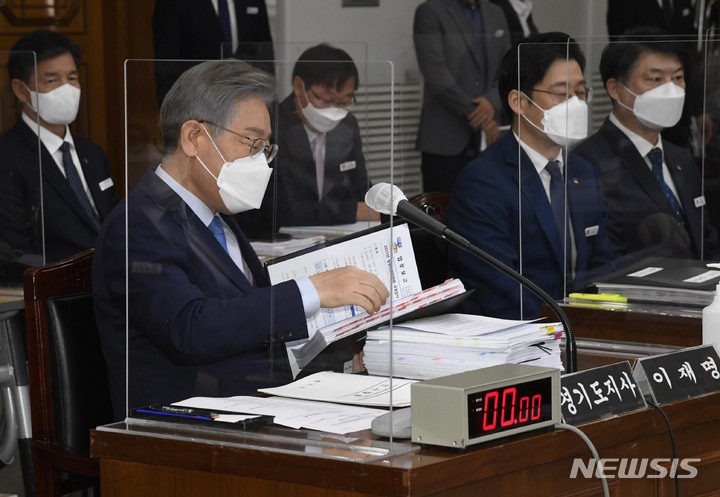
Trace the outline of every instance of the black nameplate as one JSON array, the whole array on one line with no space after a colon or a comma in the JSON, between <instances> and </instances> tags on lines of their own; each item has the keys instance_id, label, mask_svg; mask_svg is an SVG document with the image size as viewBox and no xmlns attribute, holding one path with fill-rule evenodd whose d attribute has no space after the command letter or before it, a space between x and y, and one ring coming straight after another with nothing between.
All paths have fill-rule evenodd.
<instances>
[{"instance_id":1,"label":"black nameplate","mask_svg":"<svg viewBox=\"0 0 720 497\"><path fill-rule=\"evenodd\" d=\"M657 404L664 404L720 391L720 372L717 368L720 364L720 358L714 346L710 345L705 345L685 349L672 353L638 359L635 366L634 373L637 383L645 394L650 394Z\"/></svg>"},{"instance_id":2,"label":"black nameplate","mask_svg":"<svg viewBox=\"0 0 720 497\"><path fill-rule=\"evenodd\" d=\"M564 422L575 425L613 416L647 407L644 396L633 375L631 367L628 361L622 362L565 375L561 376L561 412Z\"/></svg>"}]
</instances>

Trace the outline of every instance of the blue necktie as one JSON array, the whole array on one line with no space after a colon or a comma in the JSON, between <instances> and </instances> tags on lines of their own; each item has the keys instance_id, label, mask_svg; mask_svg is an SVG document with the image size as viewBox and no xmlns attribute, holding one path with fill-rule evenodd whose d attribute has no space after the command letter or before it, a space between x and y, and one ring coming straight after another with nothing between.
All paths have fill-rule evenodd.
<instances>
[{"instance_id":1,"label":"blue necktie","mask_svg":"<svg viewBox=\"0 0 720 497\"><path fill-rule=\"evenodd\" d=\"M224 38L226 42L232 42L231 26L230 19L229 11L227 1L229 0L218 0L218 15L223 32Z\"/></svg>"},{"instance_id":2,"label":"blue necktie","mask_svg":"<svg viewBox=\"0 0 720 497\"><path fill-rule=\"evenodd\" d=\"M216 215L211 222L208 227L217 240L226 252L228 252L226 237L220 217Z\"/></svg>"},{"instance_id":3,"label":"blue necktie","mask_svg":"<svg viewBox=\"0 0 720 497\"><path fill-rule=\"evenodd\" d=\"M569 275L572 272L571 259L570 233L568 224L566 220L566 203L564 183L557 159L549 162L544 169L551 175L550 190L550 202L553 213L560 238L561 245L565 246L564 251L565 263L566 265L564 269Z\"/></svg>"},{"instance_id":4,"label":"blue necktie","mask_svg":"<svg viewBox=\"0 0 720 497\"><path fill-rule=\"evenodd\" d=\"M677 220L682 225L685 221L684 214L678 200L675 196L670 188L665 181L663 175L663 164L662 149L655 147L647 155L652 165L652 170L673 212Z\"/></svg>"},{"instance_id":5,"label":"blue necktie","mask_svg":"<svg viewBox=\"0 0 720 497\"><path fill-rule=\"evenodd\" d=\"M79 202L83 210L90 219L94 227L99 230L101 224L98 216L90 203L88 196L82 184L80 177L73 161L69 142L63 142L60 148L62 152L63 161L63 165L69 185Z\"/></svg>"}]
</instances>

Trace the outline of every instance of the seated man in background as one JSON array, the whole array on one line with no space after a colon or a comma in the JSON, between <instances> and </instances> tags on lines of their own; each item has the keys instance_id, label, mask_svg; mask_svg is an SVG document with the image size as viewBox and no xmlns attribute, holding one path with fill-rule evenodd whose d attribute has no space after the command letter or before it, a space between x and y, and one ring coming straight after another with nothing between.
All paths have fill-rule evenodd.
<instances>
[{"instance_id":1,"label":"seated man in background","mask_svg":"<svg viewBox=\"0 0 720 497\"><path fill-rule=\"evenodd\" d=\"M68 125L76 119L81 95L79 74L80 56L79 48L63 35L47 30L38 30L24 36L16 42L8 59L8 72L13 93L21 106L22 113L13 127L0 136L0 240L31 265L59 260L94 246L100 225L118 199L105 154L96 144L72 134ZM17 266L14 275L3 273L9 266L0 269L0 280L21 279L23 267ZM38 152L38 138L42 144Z\"/></svg>"},{"instance_id":2,"label":"seated man in background","mask_svg":"<svg viewBox=\"0 0 720 497\"><path fill-rule=\"evenodd\" d=\"M520 50L509 50L501 63L499 89L502 102L513 119L512 130L462 170L451 195L446 221L448 226L480 248L530 279L553 298L560 299L574 289L582 288L593 281L588 276L589 270L602 267L610 258L602 191L597 174L590 163L566 151L565 146L585 137L587 132L587 102L591 94L583 75L585 60L581 51L568 35L561 33L530 35ZM476 292L466 302L466 312L513 319L539 317L540 301L526 290L521 295L518 283L467 252L450 247L448 270Z\"/></svg>"},{"instance_id":3,"label":"seated man in background","mask_svg":"<svg viewBox=\"0 0 720 497\"><path fill-rule=\"evenodd\" d=\"M601 177L608 217L608 231L614 255L627 258L628 263L651 255L701 259L717 258L720 254L717 232L709 223L709 216L704 212L705 200L698 168L689 152L663 139L660 131L675 125L680 118L685 100L685 82L681 48L673 43L638 37L637 41L630 41L609 44L602 53L600 71L607 93L612 101L612 112L599 131L578 146L575 152L593 163Z\"/></svg>"},{"instance_id":4,"label":"seated man in background","mask_svg":"<svg viewBox=\"0 0 720 497\"><path fill-rule=\"evenodd\" d=\"M347 224L367 220L379 220L379 216L365 205L364 196L370 185L362 150L360 131L357 119L348 109L353 105L359 81L358 70L350 56L343 50L321 43L304 51L295 64L292 75L292 93L279 105L277 137L279 152L274 168L278 191L276 202L279 226Z\"/></svg>"},{"instance_id":5,"label":"seated man in background","mask_svg":"<svg viewBox=\"0 0 720 497\"><path fill-rule=\"evenodd\" d=\"M134 190L109 216L99 236L93 267L93 283L96 319L108 368L115 416L125 418L126 360L128 365L127 397L130 408L153 403L173 402L197 395L223 396L254 393L257 389L291 380L280 373L285 357L284 342L308 337L306 319L322 308L356 304L374 313L390 294L378 277L354 267L346 267L270 286L259 260L231 215L259 207L272 171L268 166L278 147L269 143L271 127L268 106L275 93L273 77L238 60L204 62L187 70L170 89L161 106L160 119L166 153L161 165L146 172ZM126 292L128 320L126 336Z\"/></svg>"}]
</instances>

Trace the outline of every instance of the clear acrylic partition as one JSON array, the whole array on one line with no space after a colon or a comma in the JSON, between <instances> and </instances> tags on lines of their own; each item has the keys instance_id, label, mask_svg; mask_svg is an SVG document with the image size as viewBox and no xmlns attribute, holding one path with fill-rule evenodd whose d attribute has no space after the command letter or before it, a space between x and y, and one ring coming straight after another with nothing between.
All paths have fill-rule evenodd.
<instances>
[{"instance_id":1,"label":"clear acrylic partition","mask_svg":"<svg viewBox=\"0 0 720 497\"><path fill-rule=\"evenodd\" d=\"M250 432L231 429L221 423L196 427L134 417L134 409L153 404L171 404L198 397L254 396L262 388L283 385L326 369L349 373L362 368L363 333L333 343L316 356L309 344L296 355L285 342L301 348L307 328L316 330L357 313L362 328L394 317L391 309L371 321L360 307L334 312L322 310L317 321L304 323L295 284L288 281L327 268L355 265L375 272L392 291L392 303L420 289L416 277L410 286L398 271L412 241L399 235L397 222L386 216L387 226L376 229L380 222L356 221L330 226L308 221L302 231L284 231L280 213L302 211L288 195L315 186L317 178L307 130L300 120L292 89L276 93L270 112L273 143L279 145L279 153L271 163L273 171L259 215L268 236L253 238L245 214L224 217L245 255L244 233L262 262L268 262L267 275L252 254L242 258L251 265L252 286L209 231L157 174L158 163L175 177L183 176L171 168L192 151L166 155L158 127L158 109L147 107L141 89L164 64L176 65L178 61L128 60L125 65L127 160L126 227L119 223L115 229L120 237L104 245L108 266L106 274L116 280L109 295L120 332L111 339L115 357L108 360L116 395L114 400L127 419L106 429L125 429L176 437L201 437L212 443L251 445L270 450L305 453L311 456L368 461L418 449L403 441L360 433L333 433L319 429L292 429L277 423ZM364 201L364 191L372 184L394 181L393 157L394 115L393 65L386 61L355 60L359 82L348 117L326 134L325 193L335 195L346 191L349 199L337 198L339 204ZM243 127L234 114L221 124L222 116L186 115L183 119L203 120L211 135L228 162L233 137L211 127ZM378 402L382 413L393 406L392 364L384 357L370 373L389 377L384 384L389 393ZM365 168L369 173L360 186L362 197L354 198L349 177ZM291 74L295 60L267 62L277 74ZM207 149L203 162L217 174L222 161ZM185 162L196 179L206 173L198 160ZM303 201L309 205L327 200L309 197ZM211 64L237 64L236 60L218 60ZM338 67L341 63L333 60L322 67ZM209 196L217 187L211 179ZM315 95L316 106L324 103ZM303 253L292 253L310 245Z\"/></svg>"},{"instance_id":2,"label":"clear acrylic partition","mask_svg":"<svg viewBox=\"0 0 720 497\"><path fill-rule=\"evenodd\" d=\"M0 131L3 135L3 152L0 156L0 292L12 296L22 288L22 275L25 268L41 266L45 263L46 257L44 230L44 222L59 223L42 210L42 163L41 147L37 133L38 125L33 123L34 131L20 120L20 106L14 94L7 69L10 58L22 59L26 67L31 67L30 85L36 87L36 57L34 52L0 51ZM48 261L53 253L48 253ZM12 152L8 149L12 145Z\"/></svg>"},{"instance_id":3,"label":"clear acrylic partition","mask_svg":"<svg viewBox=\"0 0 720 497\"><path fill-rule=\"evenodd\" d=\"M564 43L537 45L521 44L517 49L519 73L516 84L522 91L520 105L531 122L522 117L516 132L522 144L515 144L514 186L515 210L496 205L493 210L510 216L489 218L477 239L488 251L533 281L555 300L568 300L569 293L603 291L613 271L626 272L652 265L649 257L717 260L718 248L712 209L717 202L710 173L713 133L710 95L718 77L712 73L714 62L711 52L717 48L712 35L703 40L636 36L630 41L615 41L609 46L606 39L573 39ZM601 60L619 48L623 55L634 52L667 54L670 49L681 55L653 61L645 70L654 76L656 66L672 65L684 67L685 98L679 123L661 131L665 165L664 179L680 203L682 212L676 215L665 191L653 174L649 159L643 158L621 127L646 137L641 148L651 149L657 136L648 121L662 116L636 118L632 110L613 105L608 93L615 91L626 98L623 103L633 106L627 87L638 95L670 80L666 74L651 82L651 77L640 79L640 65L631 66L628 73L605 86L600 70ZM515 283L511 299L517 311L507 317L536 318L539 314L539 300L526 290L521 297ZM557 157L563 166L562 189L557 205L563 206L564 213L557 222L553 212L553 181L544 164ZM541 80L532 80L531 69L542 54L553 52L558 56ZM592 99L587 99L587 140L579 131L585 123L578 100L565 98L592 89ZM586 60L583 83L575 57L578 48ZM501 248L497 233L513 233L508 247ZM500 294L500 282L495 290L485 287L484 300ZM664 102L654 104L654 110L670 106ZM565 119L572 124L565 129Z\"/></svg>"},{"instance_id":4,"label":"clear acrylic partition","mask_svg":"<svg viewBox=\"0 0 720 497\"><path fill-rule=\"evenodd\" d=\"M700 44L699 56L703 70L699 71L702 78L704 101L699 114L695 114L693 121L696 149L702 150L702 173L704 184L704 193L707 204L704 214L716 232L720 232L720 31L714 29L708 31ZM704 253L703 258L718 261L720 257L716 250L711 253Z\"/></svg>"},{"instance_id":5,"label":"clear acrylic partition","mask_svg":"<svg viewBox=\"0 0 720 497\"><path fill-rule=\"evenodd\" d=\"M593 163L599 173L603 189L611 254L611 264L592 271L582 284L599 283L595 287L602 293L623 293L623 288L614 286L617 276L649 274L646 268L664 265L653 258L685 259L715 261L720 259L717 231L719 224L718 173L712 168L718 157L712 142L718 128L713 125L711 96L719 86L716 68L717 36L711 32L699 37L655 36L643 35L641 29L636 35L609 43L603 39L577 39L588 61L585 73L595 92L590 104L589 141L571 150ZM684 87L684 98L679 120L673 126L650 123L665 118L672 100L651 102L649 115L619 106L609 96L614 90L630 99L622 101L632 106L632 96L628 94L627 87L638 95L671 81L666 73L653 81L648 68L682 67L682 82L674 81ZM632 54L645 53L638 65L629 70L620 84L613 84L617 79L608 74L609 85L604 85L600 68L601 60L613 60L613 53ZM631 298L627 308L643 312L699 317L702 306L673 302L665 304L639 302ZM663 185L655 178L649 157L641 157L639 150L649 151L657 135L651 127L660 127L664 162ZM650 133L639 147L634 147L623 128ZM592 138L594 134L618 138L603 142ZM680 211L672 206L675 198Z\"/></svg>"}]
</instances>

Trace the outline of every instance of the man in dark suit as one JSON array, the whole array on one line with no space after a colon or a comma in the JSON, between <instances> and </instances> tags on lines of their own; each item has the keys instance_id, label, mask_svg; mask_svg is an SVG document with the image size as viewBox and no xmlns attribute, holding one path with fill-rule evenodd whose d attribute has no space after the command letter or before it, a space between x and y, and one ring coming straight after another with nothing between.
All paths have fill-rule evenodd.
<instances>
[{"instance_id":1,"label":"man in dark suit","mask_svg":"<svg viewBox=\"0 0 720 497\"><path fill-rule=\"evenodd\" d=\"M641 27L650 27L661 28L671 35L697 35L695 24L695 9L693 0L608 0L607 17L607 28L611 40L626 34L634 28Z\"/></svg>"},{"instance_id":2,"label":"man in dark suit","mask_svg":"<svg viewBox=\"0 0 720 497\"><path fill-rule=\"evenodd\" d=\"M158 102L162 102L164 96L183 71L198 61L233 57L248 61L262 61L256 65L273 74L274 52L266 4L264 0L155 0L152 22L155 59L182 59L195 62L179 63L158 61L155 67Z\"/></svg>"},{"instance_id":3,"label":"man in dark suit","mask_svg":"<svg viewBox=\"0 0 720 497\"><path fill-rule=\"evenodd\" d=\"M159 112L166 154L159 168L148 171L124 202L111 213L100 234L93 264L93 284L96 318L109 371L114 408L117 418L125 417L126 363L129 407L178 401L194 395L225 395L254 393L257 389L291 379L281 374L285 342L308 337L306 319L323 308L356 304L374 313L388 297L388 290L376 276L354 267L346 267L270 286L260 263L246 238L231 216L260 206L271 171L267 162L273 159L278 146L269 144L270 119L267 107L276 93L271 76L239 60L207 61L185 71L168 93Z\"/></svg>"},{"instance_id":4,"label":"man in dark suit","mask_svg":"<svg viewBox=\"0 0 720 497\"><path fill-rule=\"evenodd\" d=\"M449 192L459 171L476 156L481 146L483 132L489 144L500 136L499 128L501 105L497 92L497 75L501 58L510 47L510 37L502 8L486 1L474 0L428 0L417 7L414 18L413 37L418 64L424 79L423 103L416 147L422 152L423 191L438 191Z\"/></svg>"},{"instance_id":5,"label":"man in dark suit","mask_svg":"<svg viewBox=\"0 0 720 497\"><path fill-rule=\"evenodd\" d=\"M465 167L458 177L450 199L446 220L448 226L488 253L524 275L554 298L560 299L574 289L581 289L592 282L591 271L600 272L610 258L602 191L597 174L590 163L575 155L567 153L564 145L585 137L587 130L587 100L591 94L583 75L585 59L577 45L564 33L531 35L519 54L523 63L518 64L518 50L509 50L502 62L498 86L507 111L513 115L512 131ZM451 247L449 255L449 272L475 291L464 310L468 312L511 319L539 317L540 301L526 290L521 295L518 283L465 251Z\"/></svg>"},{"instance_id":6,"label":"man in dark suit","mask_svg":"<svg viewBox=\"0 0 720 497\"><path fill-rule=\"evenodd\" d=\"M19 264L8 263L0 269L0 279L20 281L22 267L58 260L94 246L100 225L116 202L116 193L105 154L97 145L71 133L69 127L77 115L81 92L78 73L80 55L78 47L65 37L52 31L41 30L25 35L13 47L7 64L13 93L22 107L22 113L13 127L0 136L0 240L12 248Z\"/></svg>"},{"instance_id":7,"label":"man in dark suit","mask_svg":"<svg viewBox=\"0 0 720 497\"><path fill-rule=\"evenodd\" d=\"M357 119L349 110L354 102L359 79L357 68L346 51L321 43L304 51L295 64L292 75L292 93L279 105L277 139L280 151L274 167L279 193L276 204L280 226L349 224L358 221L374 219L378 215L364 204L364 197L370 185L361 143L360 131Z\"/></svg>"},{"instance_id":8,"label":"man in dark suit","mask_svg":"<svg viewBox=\"0 0 720 497\"><path fill-rule=\"evenodd\" d=\"M600 72L607 92L613 104L612 112L599 131L577 147L576 152L593 163L601 176L609 219L608 230L615 255L641 258L650 255L705 259L718 257L720 250L717 233L709 223L698 169L693 158L687 151L663 139L660 131L677 123L683 109L685 90L684 70L679 48L674 43L641 40L609 44L604 50L600 64Z\"/></svg>"}]
</instances>

